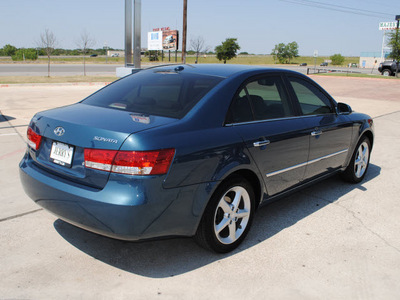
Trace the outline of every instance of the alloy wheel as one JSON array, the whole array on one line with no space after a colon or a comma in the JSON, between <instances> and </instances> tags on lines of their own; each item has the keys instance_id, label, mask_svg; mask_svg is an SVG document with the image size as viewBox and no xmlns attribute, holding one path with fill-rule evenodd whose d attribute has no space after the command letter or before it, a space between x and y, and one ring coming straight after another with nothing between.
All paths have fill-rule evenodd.
<instances>
[{"instance_id":1,"label":"alloy wheel","mask_svg":"<svg viewBox=\"0 0 400 300\"><path fill-rule=\"evenodd\" d=\"M360 144L359 148L358 148L354 163L354 173L357 178L361 178L364 174L367 168L369 159L369 147L366 141Z\"/></svg>"},{"instance_id":2,"label":"alloy wheel","mask_svg":"<svg viewBox=\"0 0 400 300\"><path fill-rule=\"evenodd\" d=\"M217 206L214 217L214 233L219 242L223 244L231 244L238 240L245 230L249 222L251 207L251 202L250 197L246 189L240 186L234 186L225 193L220 200Z\"/></svg>"}]
</instances>

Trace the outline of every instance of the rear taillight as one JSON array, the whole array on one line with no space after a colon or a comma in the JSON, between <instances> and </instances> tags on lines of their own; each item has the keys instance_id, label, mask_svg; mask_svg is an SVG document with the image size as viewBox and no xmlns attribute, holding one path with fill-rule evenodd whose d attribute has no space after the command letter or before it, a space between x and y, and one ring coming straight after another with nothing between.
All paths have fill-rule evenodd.
<instances>
[{"instance_id":1,"label":"rear taillight","mask_svg":"<svg viewBox=\"0 0 400 300\"><path fill-rule=\"evenodd\" d=\"M121 151L109 150L85 149L84 152L85 166L89 168L117 173L133 175L159 175L167 173L172 162L175 153L175 149L167 149L151 151Z\"/></svg>"},{"instance_id":2,"label":"rear taillight","mask_svg":"<svg viewBox=\"0 0 400 300\"><path fill-rule=\"evenodd\" d=\"M89 168L101 170L106 171L111 171L112 164L115 156L118 151L114 150L108 150L88 149L84 149L84 154L85 166Z\"/></svg>"},{"instance_id":3,"label":"rear taillight","mask_svg":"<svg viewBox=\"0 0 400 300\"><path fill-rule=\"evenodd\" d=\"M40 135L33 131L33 129L29 127L27 131L28 144L32 149L37 150L39 149L42 137Z\"/></svg>"}]
</instances>

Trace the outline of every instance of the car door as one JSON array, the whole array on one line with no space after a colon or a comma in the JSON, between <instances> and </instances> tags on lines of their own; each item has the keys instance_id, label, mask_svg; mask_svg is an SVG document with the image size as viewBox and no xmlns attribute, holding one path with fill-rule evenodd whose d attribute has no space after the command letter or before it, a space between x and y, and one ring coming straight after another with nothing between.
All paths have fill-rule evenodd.
<instances>
[{"instance_id":1,"label":"car door","mask_svg":"<svg viewBox=\"0 0 400 300\"><path fill-rule=\"evenodd\" d=\"M320 87L309 80L295 76L288 76L292 88L295 96L294 97L298 102L298 107L304 117L310 141L310 150L304 180L309 180L324 173L332 172L343 166L347 157L352 135L352 123L346 115L337 114L335 104L325 92Z\"/></svg>"},{"instance_id":2,"label":"car door","mask_svg":"<svg viewBox=\"0 0 400 300\"><path fill-rule=\"evenodd\" d=\"M227 125L233 126L243 140L264 179L268 195L272 196L297 184L303 179L309 148L309 140L306 123L300 118L296 117L294 109L288 94L281 75L263 75L249 80L244 83L237 93L231 104Z\"/></svg>"}]
</instances>

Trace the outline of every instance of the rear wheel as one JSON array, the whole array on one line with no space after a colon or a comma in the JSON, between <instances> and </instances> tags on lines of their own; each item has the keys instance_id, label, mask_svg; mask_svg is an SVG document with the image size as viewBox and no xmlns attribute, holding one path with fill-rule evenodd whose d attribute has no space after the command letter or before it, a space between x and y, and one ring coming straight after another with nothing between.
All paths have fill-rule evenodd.
<instances>
[{"instance_id":1,"label":"rear wheel","mask_svg":"<svg viewBox=\"0 0 400 300\"><path fill-rule=\"evenodd\" d=\"M350 182L355 183L361 182L364 178L366 174L369 165L371 146L370 140L366 137L365 137L359 141L356 148L349 165L343 173L342 176L345 180Z\"/></svg>"},{"instance_id":2,"label":"rear wheel","mask_svg":"<svg viewBox=\"0 0 400 300\"><path fill-rule=\"evenodd\" d=\"M225 253L233 250L243 241L249 230L253 219L255 204L255 198L253 189L251 185L248 181L241 177L236 176L222 183L212 197L205 211L198 229L195 236L195 240L202 246L213 251L221 253Z\"/></svg>"}]
</instances>

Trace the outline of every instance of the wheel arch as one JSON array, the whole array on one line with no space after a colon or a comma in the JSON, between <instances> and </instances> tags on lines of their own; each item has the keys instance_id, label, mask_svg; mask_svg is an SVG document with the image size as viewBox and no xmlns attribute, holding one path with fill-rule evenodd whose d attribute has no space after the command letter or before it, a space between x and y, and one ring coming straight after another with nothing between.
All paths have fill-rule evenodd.
<instances>
[{"instance_id":1,"label":"wheel arch","mask_svg":"<svg viewBox=\"0 0 400 300\"><path fill-rule=\"evenodd\" d=\"M263 192L263 184L261 183L259 178L256 173L255 174L252 170L246 169L239 169L241 170L237 170L230 174L221 181L218 186L219 186L225 182L225 181L229 180L233 177L237 176L241 177L245 179L250 183L253 188L254 193L255 197L255 209L257 209L259 205L262 200Z\"/></svg>"},{"instance_id":2,"label":"wheel arch","mask_svg":"<svg viewBox=\"0 0 400 300\"><path fill-rule=\"evenodd\" d=\"M357 139L354 140L354 144L351 146L350 151L342 170L344 170L349 164L359 142L365 137L367 137L370 141L371 146L371 150L372 150L374 141L374 135L371 129L369 128L368 130L368 128L363 131L363 132L359 134Z\"/></svg>"},{"instance_id":3,"label":"wheel arch","mask_svg":"<svg viewBox=\"0 0 400 300\"><path fill-rule=\"evenodd\" d=\"M373 133L369 130L365 131L360 137L359 140L360 140L365 137L367 137L370 141L371 145L371 149L372 151L374 141L374 137Z\"/></svg>"}]
</instances>

